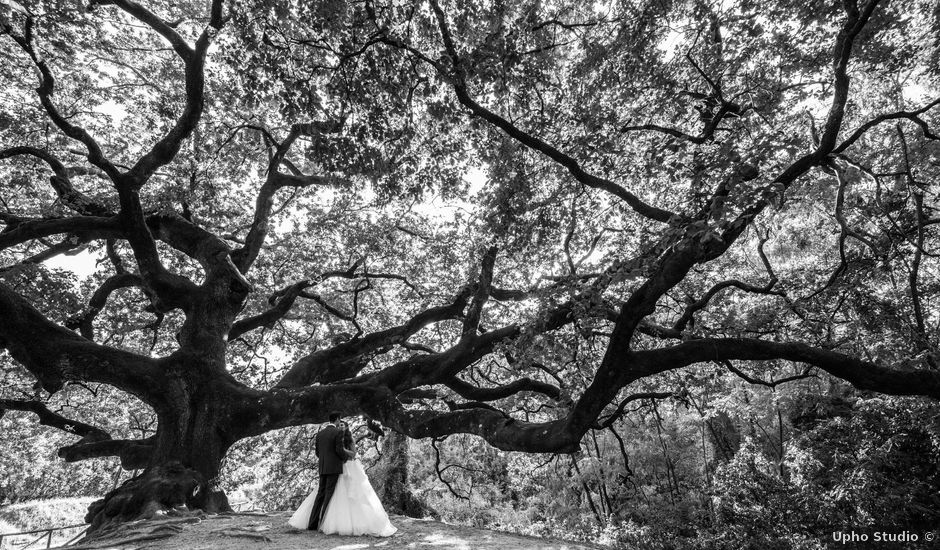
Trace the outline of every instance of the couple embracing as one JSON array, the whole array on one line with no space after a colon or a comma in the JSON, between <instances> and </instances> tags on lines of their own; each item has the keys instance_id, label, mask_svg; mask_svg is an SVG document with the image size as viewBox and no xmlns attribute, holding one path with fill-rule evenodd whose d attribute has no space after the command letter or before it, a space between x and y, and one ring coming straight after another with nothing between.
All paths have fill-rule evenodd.
<instances>
[{"instance_id":1,"label":"couple embracing","mask_svg":"<svg viewBox=\"0 0 940 550\"><path fill-rule=\"evenodd\" d=\"M326 534L390 536L398 530L391 524L383 507L372 487L359 460L355 459L355 446L349 429L338 413L332 413L329 418L331 422L317 433L315 444L319 465L319 484L316 491L310 493L288 522L292 526L299 529L318 530Z\"/></svg>"}]
</instances>

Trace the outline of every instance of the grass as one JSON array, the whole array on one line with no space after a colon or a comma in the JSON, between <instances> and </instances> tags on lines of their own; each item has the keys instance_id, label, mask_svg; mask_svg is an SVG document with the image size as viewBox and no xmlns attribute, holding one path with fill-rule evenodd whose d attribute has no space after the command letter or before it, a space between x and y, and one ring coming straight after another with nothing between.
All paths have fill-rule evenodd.
<instances>
[{"instance_id":1,"label":"grass","mask_svg":"<svg viewBox=\"0 0 940 550\"><path fill-rule=\"evenodd\" d=\"M6 522L7 521L0 520L0 534L17 532L21 529L16 526Z\"/></svg>"},{"instance_id":2,"label":"grass","mask_svg":"<svg viewBox=\"0 0 940 550\"><path fill-rule=\"evenodd\" d=\"M29 501L0 508L0 534L4 534L81 524L84 523L84 516L90 503L97 497L80 497L78 498L63 498ZM4 537L0 550L18 549L44 535L36 534L13 537ZM81 528L54 531L51 541L53 547L62 545L77 535ZM46 542L41 540L38 547L44 548Z\"/></svg>"},{"instance_id":3,"label":"grass","mask_svg":"<svg viewBox=\"0 0 940 550\"><path fill-rule=\"evenodd\" d=\"M0 508L0 533L4 533L57 527L82 523L88 507L97 497L80 497L78 498L63 498L29 501Z\"/></svg>"}]
</instances>

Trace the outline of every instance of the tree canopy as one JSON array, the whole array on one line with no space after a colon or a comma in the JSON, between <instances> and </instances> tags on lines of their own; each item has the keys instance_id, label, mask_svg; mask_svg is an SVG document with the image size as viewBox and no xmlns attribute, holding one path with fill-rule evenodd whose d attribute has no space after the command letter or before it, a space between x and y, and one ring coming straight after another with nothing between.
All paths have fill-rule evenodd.
<instances>
[{"instance_id":1,"label":"tree canopy","mask_svg":"<svg viewBox=\"0 0 940 550\"><path fill-rule=\"evenodd\" d=\"M95 525L139 512L139 495L211 509L226 506L215 486L221 460L236 441L277 429L323 421L334 409L417 439L471 433L502 450L575 452L586 433L613 426L631 402L675 395L660 384L662 374L705 363L759 385L825 373L872 392L940 398L937 222L940 14L929 0L824 2L497 1L92 1L86 4L39 0L0 6L3 111L0 115L0 341L6 386L0 408L33 412L41 422L82 438L59 451L66 461L118 455L126 468L147 470L91 510ZM157 424L146 438L121 437L129 428L66 417L47 406L74 387L115 388L153 412ZM63 254L97 259L95 272L83 280L43 263ZM786 378L767 381L782 368L792 369Z\"/></svg>"}]
</instances>

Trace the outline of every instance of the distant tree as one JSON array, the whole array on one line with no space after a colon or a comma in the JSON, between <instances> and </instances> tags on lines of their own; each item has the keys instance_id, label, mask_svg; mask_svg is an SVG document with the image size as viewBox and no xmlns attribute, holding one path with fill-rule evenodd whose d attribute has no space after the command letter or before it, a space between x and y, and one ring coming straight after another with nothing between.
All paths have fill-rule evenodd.
<instances>
[{"instance_id":1,"label":"distant tree","mask_svg":"<svg viewBox=\"0 0 940 550\"><path fill-rule=\"evenodd\" d=\"M936 234L938 155L938 13L929 0L806 2L615 1L603 3L521 1L165 1L93 0L86 5L38 0L1 5L3 81L0 342L8 355L4 368L16 378L0 408L36 413L41 422L82 438L58 452L67 461L117 455L126 469L144 469L89 510L93 528L180 503L213 511L229 506L216 483L225 454L236 441L286 427L324 421L331 410L363 415L411 438L476 434L497 448L537 453L575 451L589 430L610 428L632 402L672 395L643 385L658 374L710 362L753 383L769 383L751 370L793 361L845 380L865 391L939 398ZM127 438L49 408L66 386L110 385L139 399L157 417L154 431ZM102 260L86 287L41 284L57 278L41 262L84 249Z\"/></svg>"}]
</instances>

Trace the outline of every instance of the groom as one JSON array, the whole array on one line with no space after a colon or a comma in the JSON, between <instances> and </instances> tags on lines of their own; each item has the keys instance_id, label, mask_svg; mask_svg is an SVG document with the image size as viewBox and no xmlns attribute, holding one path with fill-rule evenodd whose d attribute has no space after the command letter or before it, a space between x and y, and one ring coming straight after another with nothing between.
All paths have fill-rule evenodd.
<instances>
[{"instance_id":1,"label":"groom","mask_svg":"<svg viewBox=\"0 0 940 550\"><path fill-rule=\"evenodd\" d=\"M317 530L323 514L333 495L339 475L343 472L343 462L353 457L346 450L343 444L343 431L341 427L341 418L339 413L334 412L329 415L330 423L320 430L316 436L315 445L316 451L319 461L319 484L308 526L308 530Z\"/></svg>"}]
</instances>

